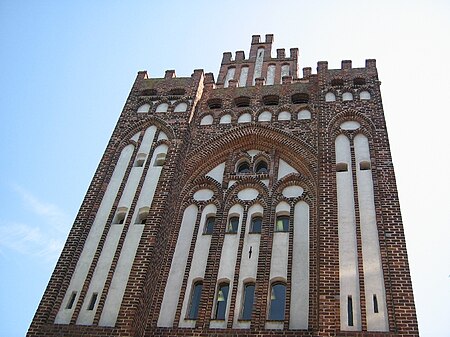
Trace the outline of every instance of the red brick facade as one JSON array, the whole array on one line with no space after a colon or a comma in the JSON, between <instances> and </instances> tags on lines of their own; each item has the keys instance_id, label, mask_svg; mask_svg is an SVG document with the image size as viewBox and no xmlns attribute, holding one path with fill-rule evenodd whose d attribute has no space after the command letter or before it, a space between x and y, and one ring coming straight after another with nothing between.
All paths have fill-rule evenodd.
<instances>
[{"instance_id":1,"label":"red brick facade","mask_svg":"<svg viewBox=\"0 0 450 337\"><path fill-rule=\"evenodd\" d=\"M281 48L273 59L270 52L273 37L267 34L265 43L254 35L248 60L242 52L237 52L233 61L229 52L224 54L217 81L210 74L196 69L190 78L176 78L174 71L167 71L165 78L147 78L147 72L139 72L115 129L80 209L59 260L28 332L27 336L325 336L419 336L401 216L375 60L366 60L366 68L352 68L351 61L342 61L342 69L328 69L326 62L319 62L316 75L305 67L302 77L298 76L298 50L291 49L289 58ZM342 132L351 140L359 132L369 139L377 226L386 297L389 332L371 332L367 330L358 203L356 202L356 230L361 301L361 331L340 331L339 276L339 242L338 238L335 139ZM80 325L76 322L119 201L145 131L152 124L167 135L168 140L154 138L149 156L158 145L167 143L169 150L149 212L128 281L115 327L100 326L99 321L130 222L127 216L96 311L93 325ZM270 286L270 266L276 206L282 200L293 206L299 201L307 202L310 210L309 239L309 297L308 330L289 330L289 311L292 264L292 234L289 240L286 291L286 311L283 330L265 330L268 309L267 296ZM233 329L234 304L237 294L237 287L244 232L241 231L233 284L230 290L230 308L227 329L209 328L228 211L237 202L247 209L256 202L264 206L263 225L257 270L255 300L250 329ZM70 324L54 324L56 316L59 311L84 245L122 149L129 144L135 144L135 150L105 226L74 311ZM183 295L191 287L187 283L202 208L211 203L217 207L217 219L208 256L198 317L193 328L178 327L182 311ZM173 328L156 327L184 210L191 204L197 205L199 211L190 248ZM269 165L269 173L240 175L235 173L236 161L245 157L253 164L258 158L250 158L246 151L256 149ZM252 84L258 48L266 49L260 77ZM291 185L301 185L305 192L297 198L286 198L281 191ZM225 167L222 183L204 175L224 161ZM214 196L208 202L193 200L193 193L202 188L213 190ZM253 188L260 193L255 200L241 201L236 194L246 188ZM283 160L298 172L278 179L279 159ZM357 130L342 130L339 125L348 120L356 121L362 126ZM274 85L264 85L269 64L275 66ZM248 67L246 86L239 86L239 75L243 65ZM258 121L258 115L264 111L272 112L271 121ZM234 77L224 86L225 78L230 65L235 68ZM174 107L181 102L188 103L187 111L175 112ZM245 113L251 114L251 122L238 123L239 116ZM169 103L168 112L154 111L161 102ZM137 109L147 102L151 107L148 113L137 113ZM298 119L298 111L310 110L310 118ZM291 120L277 120L280 112L290 112ZM202 117L212 115L212 124L201 125ZM337 100L327 102L324 95L333 91ZM289 65L290 75L282 77L280 68ZM221 116L231 114L231 123L220 123ZM343 92L352 92L353 100L342 100ZM370 99L359 99L362 91L370 93ZM136 206L137 195L130 207L130 215ZM142 178L136 190L138 195L143 183ZM241 104L242 97L249 98L249 103ZM140 132L138 141L129 139ZM144 167L144 177L149 167L148 160Z\"/></svg>"}]
</instances>

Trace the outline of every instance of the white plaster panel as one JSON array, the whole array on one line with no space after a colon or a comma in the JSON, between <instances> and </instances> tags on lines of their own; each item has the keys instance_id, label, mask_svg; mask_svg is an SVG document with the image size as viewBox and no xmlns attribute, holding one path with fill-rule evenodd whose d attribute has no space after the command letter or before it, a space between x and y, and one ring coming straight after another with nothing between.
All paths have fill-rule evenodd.
<instances>
[{"instance_id":1,"label":"white plaster panel","mask_svg":"<svg viewBox=\"0 0 450 337\"><path fill-rule=\"evenodd\" d=\"M259 154L261 151L253 149L249 150L246 152L252 157L253 157Z\"/></svg>"},{"instance_id":2,"label":"white plaster panel","mask_svg":"<svg viewBox=\"0 0 450 337\"><path fill-rule=\"evenodd\" d=\"M247 188L240 191L239 191L237 195L239 199L247 201L248 200L254 200L259 194L259 192L255 189L251 188Z\"/></svg>"},{"instance_id":3,"label":"white plaster panel","mask_svg":"<svg viewBox=\"0 0 450 337\"><path fill-rule=\"evenodd\" d=\"M183 112L187 111L187 104L184 102L180 102L182 103L177 104L174 110L174 112Z\"/></svg>"},{"instance_id":4,"label":"white plaster panel","mask_svg":"<svg viewBox=\"0 0 450 337\"><path fill-rule=\"evenodd\" d=\"M360 100L370 100L371 96L369 92L367 91L363 91L361 92L360 93Z\"/></svg>"},{"instance_id":5,"label":"white plaster panel","mask_svg":"<svg viewBox=\"0 0 450 337\"><path fill-rule=\"evenodd\" d=\"M327 92L325 96L325 101L328 102L336 101L336 99L335 94L331 92Z\"/></svg>"},{"instance_id":6,"label":"white plaster panel","mask_svg":"<svg viewBox=\"0 0 450 337\"><path fill-rule=\"evenodd\" d=\"M112 263L122 231L124 227L123 225L112 225L108 233L100 256L94 271L93 276L86 294L85 299L77 319L77 324L84 325L92 325L102 291ZM87 310L93 293L97 293L98 297L93 310Z\"/></svg>"},{"instance_id":7,"label":"white plaster panel","mask_svg":"<svg viewBox=\"0 0 450 337\"><path fill-rule=\"evenodd\" d=\"M136 142L138 141L140 136L140 132L136 133L130 140L132 140Z\"/></svg>"},{"instance_id":8,"label":"white plaster panel","mask_svg":"<svg viewBox=\"0 0 450 337\"><path fill-rule=\"evenodd\" d=\"M264 52L265 52L264 48L258 48L257 52L257 56L256 58L254 72L252 84L255 85L255 79L261 77L262 71L263 62L264 58Z\"/></svg>"},{"instance_id":9,"label":"white plaster panel","mask_svg":"<svg viewBox=\"0 0 450 337\"><path fill-rule=\"evenodd\" d=\"M55 324L69 324L74 310L77 304L75 302L71 309L66 309L67 304L73 291L75 291L79 294L83 285L89 269L110 212L132 155L134 149L134 145L127 145L122 151L106 190L105 194L101 202L91 229L86 240L83 250L78 261L60 309L55 319Z\"/></svg>"},{"instance_id":10,"label":"white plaster panel","mask_svg":"<svg viewBox=\"0 0 450 337\"><path fill-rule=\"evenodd\" d=\"M126 236L114 274L101 316L99 322L99 326L114 326L117 318L123 297L136 253L142 234L144 226L130 226Z\"/></svg>"},{"instance_id":11,"label":"white plaster panel","mask_svg":"<svg viewBox=\"0 0 450 337\"><path fill-rule=\"evenodd\" d=\"M245 87L247 82L248 74L248 72L249 68L245 66L246 67L242 67L241 70L239 81L239 87Z\"/></svg>"},{"instance_id":12,"label":"white plaster panel","mask_svg":"<svg viewBox=\"0 0 450 337\"><path fill-rule=\"evenodd\" d=\"M161 140L168 140L168 138L166 134L164 132L160 131L157 139L158 141Z\"/></svg>"},{"instance_id":13,"label":"white plaster panel","mask_svg":"<svg viewBox=\"0 0 450 337\"><path fill-rule=\"evenodd\" d=\"M289 236L289 232L275 232L273 235L272 253L271 262L270 279L281 278L285 280L287 279L287 268L288 258Z\"/></svg>"},{"instance_id":14,"label":"white plaster panel","mask_svg":"<svg viewBox=\"0 0 450 337\"><path fill-rule=\"evenodd\" d=\"M212 178L221 184L222 184L223 180L224 171L225 167L225 162L223 162L207 173L206 176L208 176Z\"/></svg>"},{"instance_id":15,"label":"white plaster panel","mask_svg":"<svg viewBox=\"0 0 450 337\"><path fill-rule=\"evenodd\" d=\"M336 139L335 143L336 153L336 163L344 162L348 164L349 170L345 172L336 172L338 204L338 226L339 248L340 305L340 316L341 330L346 331L357 331L361 329L360 298L357 252L356 229L355 209L353 193L353 181L351 169L352 165L349 139L343 135L339 135ZM352 295L354 317L353 318L354 326L348 326L347 313L347 296Z\"/></svg>"},{"instance_id":16,"label":"white plaster panel","mask_svg":"<svg viewBox=\"0 0 450 337\"><path fill-rule=\"evenodd\" d=\"M227 114L225 115L223 115L220 119L219 124L230 124L231 122L231 115Z\"/></svg>"},{"instance_id":17,"label":"white plaster panel","mask_svg":"<svg viewBox=\"0 0 450 337\"><path fill-rule=\"evenodd\" d=\"M228 68L224 83L224 88L227 88L229 85L229 81L233 79L235 74L235 70L236 70L233 66L232 68Z\"/></svg>"},{"instance_id":18,"label":"white plaster panel","mask_svg":"<svg viewBox=\"0 0 450 337\"><path fill-rule=\"evenodd\" d=\"M267 321L265 324L265 329L270 330L283 330L284 326L284 322L272 321Z\"/></svg>"},{"instance_id":19,"label":"white plaster panel","mask_svg":"<svg viewBox=\"0 0 450 337\"><path fill-rule=\"evenodd\" d=\"M149 112L150 106L151 105L147 103L142 105L138 108L137 112L140 113L145 113Z\"/></svg>"},{"instance_id":20,"label":"white plaster panel","mask_svg":"<svg viewBox=\"0 0 450 337\"><path fill-rule=\"evenodd\" d=\"M213 122L213 117L211 115L207 115L203 117L200 122L200 125L211 125Z\"/></svg>"},{"instance_id":21,"label":"white plaster panel","mask_svg":"<svg viewBox=\"0 0 450 337\"><path fill-rule=\"evenodd\" d=\"M267 111L265 111L261 113L258 117L258 121L262 122L263 121L271 121L272 117L272 116L271 112Z\"/></svg>"},{"instance_id":22,"label":"white plaster panel","mask_svg":"<svg viewBox=\"0 0 450 337\"><path fill-rule=\"evenodd\" d=\"M359 122L355 121L345 121L347 122L343 122L340 126L341 129L346 130L355 130L359 128L361 126Z\"/></svg>"},{"instance_id":23,"label":"white plaster panel","mask_svg":"<svg viewBox=\"0 0 450 337\"><path fill-rule=\"evenodd\" d=\"M164 295L158 320L157 325L159 327L172 327L174 320L179 297L184 276L185 269L193 234L198 210L196 205L190 205L184 212L182 221L170 269L168 278L166 284Z\"/></svg>"},{"instance_id":24,"label":"white plaster panel","mask_svg":"<svg viewBox=\"0 0 450 337\"><path fill-rule=\"evenodd\" d=\"M236 184L236 180L230 180L228 186L229 189L235 182Z\"/></svg>"},{"instance_id":25,"label":"white plaster panel","mask_svg":"<svg viewBox=\"0 0 450 337\"><path fill-rule=\"evenodd\" d=\"M203 235L205 223L208 215L215 214L217 210L215 205L209 204L204 208L201 216L199 229L197 234L192 262L187 283L187 290L185 293L182 308L179 324L180 327L192 327L193 321L195 327L195 320L188 320L184 319L187 313L191 295L190 293L194 282L200 279L204 279L204 275L206 267L211 241L211 235Z\"/></svg>"},{"instance_id":26,"label":"white plaster panel","mask_svg":"<svg viewBox=\"0 0 450 337\"><path fill-rule=\"evenodd\" d=\"M142 169L135 170L133 169L130 173L128 178L123 192L117 207L124 207L129 208L132 202L136 192L137 187L139 183L142 173Z\"/></svg>"},{"instance_id":27,"label":"white plaster panel","mask_svg":"<svg viewBox=\"0 0 450 337\"><path fill-rule=\"evenodd\" d=\"M225 329L227 326L227 322L222 320L211 320L210 322L210 326L208 326L212 329ZM229 305L229 303L226 304Z\"/></svg>"},{"instance_id":28,"label":"white plaster panel","mask_svg":"<svg viewBox=\"0 0 450 337\"><path fill-rule=\"evenodd\" d=\"M275 74L276 66L274 65L269 65L268 67L266 81L266 85L273 85L274 83L275 78Z\"/></svg>"},{"instance_id":29,"label":"white plaster panel","mask_svg":"<svg viewBox=\"0 0 450 337\"><path fill-rule=\"evenodd\" d=\"M163 153L167 153L168 149L168 146L165 144L161 144L154 150L150 165L150 167L154 167L154 164L156 159L158 155L158 154ZM161 170L163 168L161 167L156 167Z\"/></svg>"},{"instance_id":30,"label":"white plaster panel","mask_svg":"<svg viewBox=\"0 0 450 337\"><path fill-rule=\"evenodd\" d=\"M239 321L239 316L241 312L243 303L242 303L244 287L244 282L252 280L254 282L256 279L259 254L260 242L261 234L251 234L249 233L252 215L263 215L263 207L259 204L255 204L250 207L248 211L245 233L242 251L241 264L240 263L239 278L237 292L235 303L235 307L233 323L233 328L238 328L242 329L249 328L249 322ZM251 258L249 255L250 247L252 251Z\"/></svg>"},{"instance_id":31,"label":"white plaster panel","mask_svg":"<svg viewBox=\"0 0 450 337\"><path fill-rule=\"evenodd\" d=\"M372 170L359 170L359 164L356 171L360 219L362 250L366 307L367 327L368 331L389 331L387 315L385 290L378 236L374 198L372 174ZM363 134L359 134L354 138L355 156L356 163L358 163L364 160L370 161L370 153L368 139ZM373 295L376 295L378 303L378 313L374 313L373 304Z\"/></svg>"},{"instance_id":32,"label":"white plaster panel","mask_svg":"<svg viewBox=\"0 0 450 337\"><path fill-rule=\"evenodd\" d=\"M287 111L283 111L278 114L278 120L291 120L291 113Z\"/></svg>"},{"instance_id":33,"label":"white plaster panel","mask_svg":"<svg viewBox=\"0 0 450 337\"><path fill-rule=\"evenodd\" d=\"M311 119L311 112L309 110L303 109L305 110L301 110L298 114L298 119L301 120L307 120Z\"/></svg>"},{"instance_id":34,"label":"white plaster panel","mask_svg":"<svg viewBox=\"0 0 450 337\"><path fill-rule=\"evenodd\" d=\"M302 187L298 186L288 186L282 190L282 194L287 198L294 198L302 195L304 191Z\"/></svg>"},{"instance_id":35,"label":"white plaster panel","mask_svg":"<svg viewBox=\"0 0 450 337\"><path fill-rule=\"evenodd\" d=\"M150 126L145 132L141 145L140 145L138 153L144 153L147 155L148 155L157 129L156 126Z\"/></svg>"},{"instance_id":36,"label":"white plaster panel","mask_svg":"<svg viewBox=\"0 0 450 337\"><path fill-rule=\"evenodd\" d=\"M282 65L281 70L281 79L285 76L289 76L290 74L290 69L289 65Z\"/></svg>"},{"instance_id":37,"label":"white plaster panel","mask_svg":"<svg viewBox=\"0 0 450 337\"><path fill-rule=\"evenodd\" d=\"M252 118L250 114L249 113L245 113L241 115L238 119L238 123L244 123L251 122Z\"/></svg>"},{"instance_id":38,"label":"white plaster panel","mask_svg":"<svg viewBox=\"0 0 450 337\"><path fill-rule=\"evenodd\" d=\"M287 163L284 160L280 159L279 161L278 176L278 180L282 179L282 178L291 173L297 173L299 172Z\"/></svg>"},{"instance_id":39,"label":"white plaster panel","mask_svg":"<svg viewBox=\"0 0 450 337\"><path fill-rule=\"evenodd\" d=\"M201 189L194 193L193 198L198 201L205 201L211 199L214 194L215 193L211 190L207 189Z\"/></svg>"},{"instance_id":40,"label":"white plaster panel","mask_svg":"<svg viewBox=\"0 0 450 337\"><path fill-rule=\"evenodd\" d=\"M268 187L269 187L269 180L267 179L263 179L265 180L261 180L262 183Z\"/></svg>"},{"instance_id":41,"label":"white plaster panel","mask_svg":"<svg viewBox=\"0 0 450 337\"><path fill-rule=\"evenodd\" d=\"M351 92L344 92L342 96L342 100L345 101L349 101L353 100L353 96Z\"/></svg>"},{"instance_id":42,"label":"white plaster panel","mask_svg":"<svg viewBox=\"0 0 450 337\"><path fill-rule=\"evenodd\" d=\"M277 214L282 213L289 214L290 212L290 207L288 203L284 201L281 201L276 207L276 212Z\"/></svg>"},{"instance_id":43,"label":"white plaster panel","mask_svg":"<svg viewBox=\"0 0 450 337\"><path fill-rule=\"evenodd\" d=\"M162 103L158 105L155 111L158 112L167 112L168 108L168 104L166 103Z\"/></svg>"},{"instance_id":44,"label":"white plaster panel","mask_svg":"<svg viewBox=\"0 0 450 337\"><path fill-rule=\"evenodd\" d=\"M292 263L291 294L289 329L308 329L309 299L309 206L306 202L302 201L296 204L294 210L294 221Z\"/></svg>"}]
</instances>

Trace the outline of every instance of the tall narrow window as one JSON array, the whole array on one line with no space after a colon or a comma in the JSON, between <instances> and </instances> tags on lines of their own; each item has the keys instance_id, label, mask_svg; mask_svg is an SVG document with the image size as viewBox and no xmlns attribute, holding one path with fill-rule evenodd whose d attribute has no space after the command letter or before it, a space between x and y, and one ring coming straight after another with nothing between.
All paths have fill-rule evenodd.
<instances>
[{"instance_id":1,"label":"tall narrow window","mask_svg":"<svg viewBox=\"0 0 450 337\"><path fill-rule=\"evenodd\" d=\"M254 299L255 284L253 283L246 283L244 287L244 292L243 305L241 319L244 320L251 320L252 313L253 309Z\"/></svg>"},{"instance_id":2,"label":"tall narrow window","mask_svg":"<svg viewBox=\"0 0 450 337\"><path fill-rule=\"evenodd\" d=\"M353 326L353 309L352 296L348 296L347 301L347 308L348 322L348 326Z\"/></svg>"},{"instance_id":3,"label":"tall narrow window","mask_svg":"<svg viewBox=\"0 0 450 337\"><path fill-rule=\"evenodd\" d=\"M98 296L98 293L93 293L88 307L87 310L93 310L95 306L96 301Z\"/></svg>"},{"instance_id":4,"label":"tall narrow window","mask_svg":"<svg viewBox=\"0 0 450 337\"><path fill-rule=\"evenodd\" d=\"M251 222L250 233L261 233L262 223L262 217L258 216L254 216L256 217L252 217Z\"/></svg>"},{"instance_id":5,"label":"tall narrow window","mask_svg":"<svg viewBox=\"0 0 450 337\"><path fill-rule=\"evenodd\" d=\"M77 292L75 291L74 290L71 294L71 295L67 304L66 309L72 309L74 303L76 298Z\"/></svg>"},{"instance_id":6,"label":"tall narrow window","mask_svg":"<svg viewBox=\"0 0 450 337\"><path fill-rule=\"evenodd\" d=\"M376 294L373 294L373 305L374 313L379 313L378 302Z\"/></svg>"},{"instance_id":7,"label":"tall narrow window","mask_svg":"<svg viewBox=\"0 0 450 337\"><path fill-rule=\"evenodd\" d=\"M220 320L224 320L225 318L229 288L229 284L227 283L221 283L219 286L217 296L216 304L215 319Z\"/></svg>"},{"instance_id":8,"label":"tall narrow window","mask_svg":"<svg viewBox=\"0 0 450 337\"><path fill-rule=\"evenodd\" d=\"M288 232L289 230L289 216L285 215L280 215L282 216L277 216L276 220L276 224L275 231L278 232Z\"/></svg>"},{"instance_id":9,"label":"tall narrow window","mask_svg":"<svg viewBox=\"0 0 450 337\"><path fill-rule=\"evenodd\" d=\"M239 221L239 217L231 217L228 222L227 227L227 233L237 233Z\"/></svg>"},{"instance_id":10,"label":"tall narrow window","mask_svg":"<svg viewBox=\"0 0 450 337\"><path fill-rule=\"evenodd\" d=\"M196 282L195 282L191 293L191 297L189 305L188 313L187 318L193 320L197 319L198 317L198 313L201 296L203 283L201 282L203 281L198 281Z\"/></svg>"},{"instance_id":11,"label":"tall narrow window","mask_svg":"<svg viewBox=\"0 0 450 337\"><path fill-rule=\"evenodd\" d=\"M283 283L274 283L271 288L270 299L269 320L284 320L285 315L285 311L286 287Z\"/></svg>"},{"instance_id":12,"label":"tall narrow window","mask_svg":"<svg viewBox=\"0 0 450 337\"><path fill-rule=\"evenodd\" d=\"M206 220L204 228L204 234L209 234L210 236L213 232L216 219L215 217L211 216L206 219Z\"/></svg>"}]
</instances>

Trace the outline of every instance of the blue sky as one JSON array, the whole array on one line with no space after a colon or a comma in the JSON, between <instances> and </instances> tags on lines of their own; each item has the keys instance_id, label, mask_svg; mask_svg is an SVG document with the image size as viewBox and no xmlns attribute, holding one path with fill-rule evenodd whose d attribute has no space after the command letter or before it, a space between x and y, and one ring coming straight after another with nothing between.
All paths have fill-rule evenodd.
<instances>
[{"instance_id":1,"label":"blue sky","mask_svg":"<svg viewBox=\"0 0 450 337\"><path fill-rule=\"evenodd\" d=\"M138 71L147 69L151 77L162 77L166 69L175 69L178 76L189 76L197 67L217 75L223 51L244 50L247 56L252 34L274 33L274 48L300 48L300 67L312 67L314 72L318 61L327 60L330 68L339 68L342 59L352 59L354 67L362 67L366 58L376 58L402 208L421 336L447 336L450 330L450 214L449 210L450 168L447 101L450 93L450 22L450 3L446 1L238 1L232 0L222 3L210 1L38 1L2 0L0 4L0 147L2 162L0 170L0 335L12 337L25 335L73 221Z\"/></svg>"}]
</instances>

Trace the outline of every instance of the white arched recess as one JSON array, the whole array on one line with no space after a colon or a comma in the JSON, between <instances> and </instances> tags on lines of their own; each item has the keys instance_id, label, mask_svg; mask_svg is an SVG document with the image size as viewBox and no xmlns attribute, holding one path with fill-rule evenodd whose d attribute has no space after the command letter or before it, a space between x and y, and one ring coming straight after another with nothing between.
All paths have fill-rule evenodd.
<instances>
[{"instance_id":1,"label":"white arched recess","mask_svg":"<svg viewBox=\"0 0 450 337\"><path fill-rule=\"evenodd\" d=\"M340 303L340 326L342 331L357 331L361 330L361 322L360 299L357 249L355 208L353 186L351 153L349 140L346 136L341 134L335 139L336 161L336 166L342 164L346 165L346 169L337 170L336 175L337 188L338 220L339 254ZM349 313L352 313L352 317L349 317Z\"/></svg>"},{"instance_id":2,"label":"white arched recess","mask_svg":"<svg viewBox=\"0 0 450 337\"><path fill-rule=\"evenodd\" d=\"M134 149L134 145L128 145L122 151L116 165L111 178L99 207L95 218L89 233L73 274L71 280L60 308L55 319L55 324L69 324L76 306L82 288L84 283L105 226L121 184L133 153ZM87 296L85 302L91 301ZM73 303L69 306L69 301Z\"/></svg>"},{"instance_id":3,"label":"white arched recess","mask_svg":"<svg viewBox=\"0 0 450 337\"><path fill-rule=\"evenodd\" d=\"M235 305L233 324L233 328L250 328L250 321L239 321L240 316L243 304L242 302L244 294L244 283L250 281L255 283L257 272L261 233L250 233L252 217L257 216L263 217L263 207L259 204L255 204L250 207L248 211L245 233L242 251L241 261L239 273L239 280ZM251 256L248 254L251 248Z\"/></svg>"},{"instance_id":4,"label":"white arched recess","mask_svg":"<svg viewBox=\"0 0 450 337\"><path fill-rule=\"evenodd\" d=\"M221 256L217 280L229 280L229 289L233 289L233 282L238 249L243 217L244 209L241 204L235 204L229 209L227 220L227 225L230 218L235 216L239 217L238 229L236 233L225 234L221 254ZM231 290L228 295L227 306L225 316L225 320L210 320L210 328L227 328L228 317L230 309L231 299Z\"/></svg>"},{"instance_id":5,"label":"white arched recess","mask_svg":"<svg viewBox=\"0 0 450 337\"><path fill-rule=\"evenodd\" d=\"M389 331L388 324L384 281L379 244L375 209L372 173L371 168L362 170L359 164L362 162L370 162L370 156L369 143L367 137L359 133L354 139L355 160L360 218L361 238L364 276L364 284L366 304L367 331Z\"/></svg>"},{"instance_id":6,"label":"white arched recess","mask_svg":"<svg viewBox=\"0 0 450 337\"><path fill-rule=\"evenodd\" d=\"M99 321L99 325L104 326L113 326L115 325L123 297L136 253L144 228L144 224L136 224L136 220L139 215L139 210L145 207L151 207L153 200L163 167L153 165L159 153L167 153L168 147L165 143L157 147L153 152L150 164L147 171L138 200L134 209L134 213L131 220L131 224L128 229L112 280L109 289L101 316ZM156 130L156 127L152 126L147 130L139 151L149 154ZM143 167L133 167L131 174L136 170L136 178L140 177ZM132 199L128 199L131 205Z\"/></svg>"},{"instance_id":7,"label":"white arched recess","mask_svg":"<svg viewBox=\"0 0 450 337\"><path fill-rule=\"evenodd\" d=\"M174 322L178 302L180 294L191 243L195 226L198 211L198 207L193 204L185 208L175 249L173 256L168 278L167 280L160 312L157 324L158 327L172 327Z\"/></svg>"},{"instance_id":8,"label":"white arched recess","mask_svg":"<svg viewBox=\"0 0 450 337\"><path fill-rule=\"evenodd\" d=\"M215 205L209 203L203 210L200 221L200 224L196 239L194 253L193 252L192 262L187 283L186 293L185 291L179 325L179 327L187 327L194 328L196 321L186 319L189 304L191 297L191 292L194 282L204 279L204 275L206 268L207 262L211 241L211 235L204 235L206 220L209 216L215 216L217 209ZM166 314L161 309L160 318ZM185 240L192 241L187 238L182 238ZM169 326L172 326L172 321ZM175 310L176 312L176 305Z\"/></svg>"}]
</instances>

